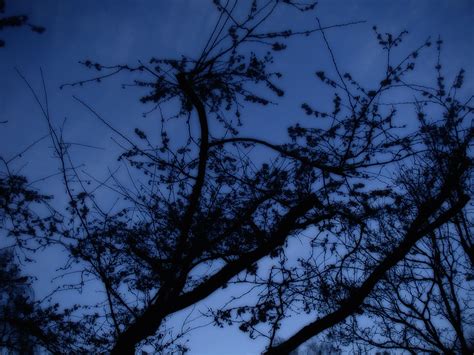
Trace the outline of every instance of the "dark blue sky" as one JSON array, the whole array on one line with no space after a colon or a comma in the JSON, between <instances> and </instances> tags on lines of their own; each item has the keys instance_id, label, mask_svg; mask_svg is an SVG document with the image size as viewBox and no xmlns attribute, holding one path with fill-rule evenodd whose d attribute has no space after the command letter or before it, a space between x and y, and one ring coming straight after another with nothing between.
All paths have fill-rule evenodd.
<instances>
[{"instance_id":1,"label":"dark blue sky","mask_svg":"<svg viewBox=\"0 0 474 355\"><path fill-rule=\"evenodd\" d=\"M67 118L64 131L68 141L96 146L101 149L87 149L76 146L72 150L77 164L85 164L86 170L99 178L107 176L107 167L113 168L118 164L114 158L118 150L111 140L112 132L97 123L85 109L72 99L72 94L81 97L121 131L129 133L136 127L159 128L156 114L143 119L140 114L149 109L138 102L139 92L134 89L121 90L119 84L130 82L131 76L119 76L98 85L94 84L59 90L61 84L88 78L93 74L78 64L79 60L90 59L106 64L136 64L138 59L146 61L151 57L176 57L182 54L197 56L204 45L216 15L210 0L82 0L14 0L7 3L7 14L28 13L32 22L46 27L47 31L41 36L26 30L2 31L7 46L0 50L0 121L8 120L8 124L0 125L0 153L7 158L48 132L47 127L25 85L14 71L15 66L27 77L35 88L40 88L39 67L45 74L53 118L58 126ZM445 42L443 60L451 77L461 67L466 68L466 92L472 92L474 63L474 1L470 0L360 0L321 0L317 12L323 26L365 19L365 24L331 30L327 33L340 66L366 84L381 78L381 54L370 27L376 25L384 32L398 32L405 29L411 33L405 42L406 53L418 46L429 36L441 35ZM277 142L281 140L290 124L305 117L299 106L304 100L322 106L331 102L314 76L316 70L330 68L329 58L320 36L316 34L311 37L293 40L284 54L276 56L275 68L285 74L281 85L288 91L279 105L266 110L250 107L244 113L243 120L249 133ZM257 354L262 348L262 342L249 340L247 336L232 328L220 329L211 327L197 330L190 338L191 354ZM49 143L45 140L18 161L15 168L34 178L41 178L57 171ZM315 27L314 15L301 17L293 11L277 13L268 26L277 28L292 26L296 28ZM43 294L49 286L48 279L58 265L50 260L61 259L51 252L35 265L34 271L40 279L37 295ZM435 54L432 50L420 58L419 80L434 83L433 60ZM51 178L38 186L51 193L61 194L63 187ZM205 300L204 305L222 301L221 294ZM179 135L180 128L176 127L169 133Z\"/></svg>"}]
</instances>

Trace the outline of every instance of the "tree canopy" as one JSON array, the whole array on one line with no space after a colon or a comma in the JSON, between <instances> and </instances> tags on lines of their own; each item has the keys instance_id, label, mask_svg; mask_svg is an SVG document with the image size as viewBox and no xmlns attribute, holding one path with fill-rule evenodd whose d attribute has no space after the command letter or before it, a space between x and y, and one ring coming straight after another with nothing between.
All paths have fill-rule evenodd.
<instances>
[{"instance_id":1,"label":"tree canopy","mask_svg":"<svg viewBox=\"0 0 474 355\"><path fill-rule=\"evenodd\" d=\"M115 77L132 84L124 84L149 110L146 115L159 120L160 130L133 128L133 136L122 132L90 103L74 95L74 101L121 140L119 160L127 173L111 169L105 178L88 175L75 164L71 146L48 101L47 78L42 76L42 89L38 92L27 77L18 72L42 113L64 191L63 196L49 196L33 188L24 175L9 168L14 160L21 160L21 154L2 161L4 166L0 180L0 224L12 245L6 261L14 271L4 278L4 264L0 273L2 290L21 311L13 315L3 310L1 316L4 323L1 346L17 352L19 334L25 334L29 343L53 353L90 353L133 354L139 350L165 353L190 351L183 340L190 328L171 335L166 325L175 313L194 307L210 296L221 292L229 302L201 311L215 327L235 326L252 338L265 338L264 354L287 354L316 337L325 337L345 345L420 353L472 353L473 341L474 241L469 207L472 191L473 107L463 89L466 72L461 68L453 79L444 76L442 39L424 41L414 48L404 46L406 30L394 35L373 27L374 38L385 55L378 81L368 83L341 67L328 33L335 28L348 29L359 22L343 22L323 26L318 18L310 29L280 27L271 21L276 11L292 11L300 14L317 12L317 3L288 0L252 1L248 3L214 1L218 20L196 56L176 54L176 59L153 57L135 64L101 63L92 58L79 62L90 71L88 78L62 85L63 91L78 86L84 90ZM327 89L329 102L295 102L301 109L301 119L288 127L285 141L271 141L264 132L248 132L247 106L274 107L290 88L279 87L279 79L289 74L274 68L294 38L316 36L324 38L322 52L331 67L314 70L315 92ZM37 300L18 293L17 280L30 284L19 273L12 255L25 255L24 262L52 247L66 255L63 284L45 299ZM92 302L61 303L57 295L63 292L83 292L91 281L99 292ZM429 55L437 58L432 87L418 81L416 70ZM297 329L288 332L289 319L300 319ZM57 198L67 200L67 207L58 207ZM410 125L406 123L401 115L410 115ZM294 69L293 63L282 68Z\"/></svg>"}]
</instances>

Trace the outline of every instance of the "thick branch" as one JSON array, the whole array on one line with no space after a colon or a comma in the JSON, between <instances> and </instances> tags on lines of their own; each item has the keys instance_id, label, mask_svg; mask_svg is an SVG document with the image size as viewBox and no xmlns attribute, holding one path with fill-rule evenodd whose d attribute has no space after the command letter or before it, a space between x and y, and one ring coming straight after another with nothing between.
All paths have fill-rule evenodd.
<instances>
[{"instance_id":1,"label":"thick branch","mask_svg":"<svg viewBox=\"0 0 474 355\"><path fill-rule=\"evenodd\" d=\"M208 296L220 288L226 285L229 280L237 275L268 254L277 247L283 245L288 235L294 231L297 220L303 216L310 210L319 204L319 200L314 196L310 196L289 210L280 221L277 228L272 235L272 240L266 243L256 250L242 256L237 260L228 264L202 284L198 286L193 290L178 297L166 299L166 302L160 302L160 299L146 309L125 332L121 334L111 354L133 354L135 349L136 344L148 337L154 335L160 326L164 318L173 313L192 305Z\"/></svg>"},{"instance_id":2,"label":"thick branch","mask_svg":"<svg viewBox=\"0 0 474 355\"><path fill-rule=\"evenodd\" d=\"M200 144L199 151L198 174L189 199L189 203L182 222L182 230L180 240L181 244L188 234L192 224L192 218L198 207L199 203L199 199L201 194L205 179L208 156L209 144L209 130L206 111L201 100L194 91L191 84L186 77L184 73L179 73L177 77L178 82L185 95L191 102L197 112L200 126Z\"/></svg>"},{"instance_id":3,"label":"thick branch","mask_svg":"<svg viewBox=\"0 0 474 355\"><path fill-rule=\"evenodd\" d=\"M161 303L180 293L185 281L187 268L184 267L180 270L176 270L176 275L170 275L170 279L165 282L161 287L157 297L155 303L148 308L141 317L137 318L135 322L121 334L119 336L111 354L134 354L136 345L147 337L153 335L158 329L164 317L173 312L173 307L165 306ZM178 259L182 257L182 253L192 224L193 217L199 206L199 200L201 195L205 180L209 146L209 130L206 111L202 102L193 89L191 84L184 73L177 74L178 83L186 98L190 100L197 112L200 128L200 140L198 170L197 177L190 196L188 205L182 221L181 231L177 244L175 258ZM176 265L181 264L177 259Z\"/></svg>"},{"instance_id":4,"label":"thick branch","mask_svg":"<svg viewBox=\"0 0 474 355\"><path fill-rule=\"evenodd\" d=\"M253 264L266 256L273 250L278 247L283 245L286 239L298 226L296 222L301 217L319 202L316 198L310 197L299 204L291 209L280 222L276 230L272 236L272 240L264 244L257 249L242 256L237 260L228 263L221 269L207 280L195 288L191 291L184 294L176 301L180 309L187 307L205 298L219 288L225 286L229 280L248 268ZM327 215L320 216L320 221L331 217ZM319 222L314 220L313 223Z\"/></svg>"},{"instance_id":5,"label":"thick branch","mask_svg":"<svg viewBox=\"0 0 474 355\"><path fill-rule=\"evenodd\" d=\"M468 195L461 195L456 203L448 210L439 216L433 223L426 224L430 217L440 209L443 204L449 197L452 190L456 189L458 176L451 175L451 179L446 179L443 188L436 198L428 200L420 207L418 215L407 231L404 238L400 244L378 264L362 284L349 295L337 310L309 324L285 341L277 346L267 350L265 354L269 355L280 354L286 354L293 350L306 341L325 330L339 323L356 312L358 308L362 305L365 299L388 271L406 256L414 245L423 237L437 228L446 223L462 210L469 200Z\"/></svg>"}]
</instances>

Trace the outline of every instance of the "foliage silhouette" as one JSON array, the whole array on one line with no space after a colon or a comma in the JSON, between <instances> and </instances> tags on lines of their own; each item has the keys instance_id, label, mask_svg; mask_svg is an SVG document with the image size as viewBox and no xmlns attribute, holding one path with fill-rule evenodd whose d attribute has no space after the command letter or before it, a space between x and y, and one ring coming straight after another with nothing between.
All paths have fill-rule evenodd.
<instances>
[{"instance_id":1,"label":"foliage silhouette","mask_svg":"<svg viewBox=\"0 0 474 355\"><path fill-rule=\"evenodd\" d=\"M76 96L75 100L122 139L125 145L119 159L134 171L127 183L115 172L95 185L74 166L68 143L50 115L47 97L43 102L24 77L46 120L69 202L66 210L54 210L45 197L26 189L25 181L15 176L20 187L3 187L3 202L5 212L15 207L19 213L4 213L4 226L22 249L59 245L68 252L69 260L64 272L79 272L82 281L68 287L82 290L85 278L94 278L105 294L95 305L80 305L62 311L58 305L45 308L40 304L27 316L43 315L32 336L51 352L109 352L113 354L132 354L144 345L153 346L156 352L187 351L179 336L167 337L166 319L226 287L247 286L254 298L235 292L226 306L208 311L216 327L236 324L251 337L267 337L266 354L285 354L325 331L342 331L363 342L365 329L354 327L354 319L366 312L389 322L387 291L399 277L404 281L409 264L423 261L411 259L425 244L450 243L440 232L466 217L471 191L472 157L470 153L474 131L470 122L473 110L460 94L465 72L461 70L451 86L446 85L439 63L436 68L436 86L430 87L412 82L417 58L432 45L429 40L394 62L406 32L397 35L383 34L374 28L377 39L386 56L386 65L379 81L366 87L340 68L326 33L332 28L348 25L318 26L305 30L263 30L279 7L310 13L317 4L271 0L264 3L253 1L248 9L230 0L226 5L214 1L220 17L198 58L156 59L137 65L104 65L87 59L81 63L98 75L63 87L99 82L117 74L137 75L133 85L146 93L139 99L163 118L160 134L136 129L133 139L118 131L90 105ZM334 72L316 71L314 78L334 91L332 112L321 111L308 102L300 105L309 120L288 127L288 142L276 143L239 133L246 120L242 109L245 104L269 106L285 94L276 82L283 74L271 70L274 58L293 37L322 34ZM416 115L416 130L399 126L397 103L387 102L398 89L406 93ZM288 319L304 313L313 320L282 342L278 335ZM103 187L110 190L120 201L115 208L106 209L96 192ZM184 126L185 138L169 135L166 124L170 118ZM33 213L27 201L42 203L49 211L47 218ZM288 251L295 239L305 244L296 259ZM460 337L452 351L468 349ZM175 109L175 113L165 117L164 105ZM472 253L472 238L465 240ZM371 345L385 347L375 339ZM436 49L441 53L441 40Z\"/></svg>"}]
</instances>

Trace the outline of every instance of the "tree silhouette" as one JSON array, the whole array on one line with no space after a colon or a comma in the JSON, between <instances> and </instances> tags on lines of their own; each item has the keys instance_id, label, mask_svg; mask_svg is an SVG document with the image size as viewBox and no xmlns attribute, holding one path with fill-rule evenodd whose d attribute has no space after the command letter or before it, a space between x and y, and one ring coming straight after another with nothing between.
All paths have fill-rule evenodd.
<instances>
[{"instance_id":1,"label":"tree silhouette","mask_svg":"<svg viewBox=\"0 0 474 355\"><path fill-rule=\"evenodd\" d=\"M1 252L0 275L0 283L2 291L0 295L0 312L1 326L0 347L15 350L20 354L27 353L32 353L35 343L31 338L25 327L18 327L14 320L22 313L27 312L32 294L32 289L26 277L21 276L19 269L15 264L13 260L13 253L8 249Z\"/></svg>"},{"instance_id":2,"label":"tree silhouette","mask_svg":"<svg viewBox=\"0 0 474 355\"><path fill-rule=\"evenodd\" d=\"M459 214L451 223L436 230L425 240L414 248L408 257L399 265L390 272L386 279L381 282L375 294L365 307L366 314L373 319L372 327L358 327L349 330L349 334L355 334L356 338L370 345L388 349L400 349L413 353L469 354L473 349L472 329L473 325L473 307L472 303L474 287L473 281L472 236L472 229L465 214Z\"/></svg>"},{"instance_id":3,"label":"tree silhouette","mask_svg":"<svg viewBox=\"0 0 474 355\"><path fill-rule=\"evenodd\" d=\"M268 338L267 354L286 354L320 333L345 325L363 312L375 312L376 302L390 303L381 289L394 278L403 278L412 267L403 267L427 243L436 246L437 234L462 217L470 197L472 126L469 122L473 109L459 98L465 72L461 71L449 87L437 66L437 84L433 88L412 82L416 58L432 44L429 40L397 61L392 60L406 32L397 36L374 32L386 56L386 66L378 82L366 87L339 67L326 34L331 28L348 25L318 26L305 30L264 30L275 11L283 5L301 12L313 11L315 3L270 0L264 3L253 1L247 10L231 1L224 5L215 1L220 16L199 57L172 59L153 58L138 65L105 65L86 59L82 64L98 73L95 77L67 85L82 85L120 74L137 75L133 86L146 91L140 101L153 105L153 111L163 118L160 134L135 129L135 138L123 134L85 101L75 98L89 112L121 138L125 148L119 159L133 171L128 182L114 171L103 181L84 176L74 165L68 143L54 123L47 103L30 87L50 130L51 139L69 202L67 210L52 211L47 220L26 215L12 231L18 241L26 234L35 236L38 243L60 245L68 252L69 260L65 270L81 274L81 282L70 287L82 290L84 278L94 278L105 294L95 305L79 305L71 310L50 312L36 339L44 339L47 328L51 352L110 352L114 354L132 354L143 345L153 346L156 352L185 351L176 338L166 339L166 318L225 288L239 290L235 285L247 286L253 296L246 298L237 291L226 306L208 311L217 327L236 324L251 337L262 336ZM274 143L259 135L246 136L239 131L245 120L241 110L245 104L268 106L285 94L276 84L282 73L272 71L273 55L286 49L286 40L315 33L322 35L333 67L333 72L316 71L315 78L334 91L332 112L316 109L312 103L299 103L308 120L289 127L287 142ZM403 90L411 99L417 128L413 131L399 126L396 103L390 101L396 90ZM281 342L278 334L289 318L304 313L314 319ZM98 189L109 189L119 201L113 209L107 208L97 195ZM182 125L183 136L172 136L167 129L169 118ZM295 258L288 251L291 241L300 240L302 254ZM472 253L472 240L465 239L467 247ZM391 319L377 312L384 322Z\"/></svg>"},{"instance_id":4,"label":"tree silhouette","mask_svg":"<svg viewBox=\"0 0 474 355\"><path fill-rule=\"evenodd\" d=\"M50 302L46 300L34 300L33 279L22 274L18 260L26 262L33 262L31 258L18 256L17 251L28 252L39 250L51 241L42 238L38 244L38 239L54 233L58 221L54 215L41 216L35 213L34 205L47 204L50 197L39 193L30 187L25 177L10 172L8 168L9 161L2 159L8 174L0 174L0 229L17 243L0 249L0 349L13 353L26 354L32 353L37 349L42 349L54 353L59 353L65 349L72 349L74 344L79 338L81 323L77 322L72 323L68 321L69 316L77 307L75 306L69 309L60 309L59 304Z\"/></svg>"}]
</instances>

